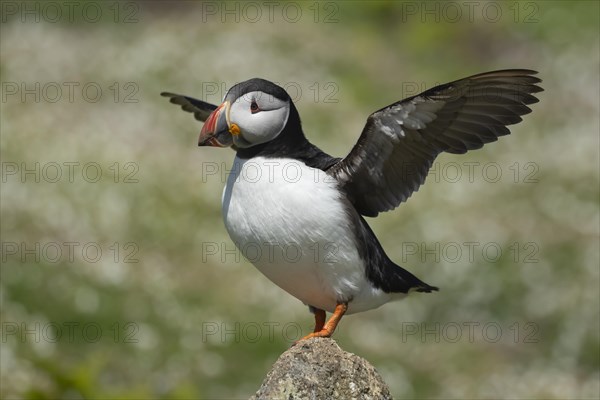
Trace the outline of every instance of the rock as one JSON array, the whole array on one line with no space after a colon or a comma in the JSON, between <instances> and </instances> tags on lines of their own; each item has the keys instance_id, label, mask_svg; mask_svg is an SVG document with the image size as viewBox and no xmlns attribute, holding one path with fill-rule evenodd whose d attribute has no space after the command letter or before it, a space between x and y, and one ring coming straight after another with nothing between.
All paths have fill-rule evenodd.
<instances>
[{"instance_id":1,"label":"rock","mask_svg":"<svg viewBox=\"0 0 600 400\"><path fill-rule=\"evenodd\" d=\"M312 338L300 342L283 353L269 371L260 388L250 400L265 399L283 399L287 400L298 399L391 399L389 388L372 365L364 359L351 353L343 351L334 340L327 338Z\"/></svg>"}]
</instances>

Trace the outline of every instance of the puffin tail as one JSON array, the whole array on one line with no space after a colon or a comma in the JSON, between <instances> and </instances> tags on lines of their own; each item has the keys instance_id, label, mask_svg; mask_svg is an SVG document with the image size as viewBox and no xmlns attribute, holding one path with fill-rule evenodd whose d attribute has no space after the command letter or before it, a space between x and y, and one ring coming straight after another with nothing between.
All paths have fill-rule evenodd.
<instances>
[{"instance_id":1,"label":"puffin tail","mask_svg":"<svg viewBox=\"0 0 600 400\"><path fill-rule=\"evenodd\" d=\"M375 236L373 232L363 217L356 214L359 220L358 226L359 252L361 252L361 256L365 261L366 274L367 278L375 287L380 289L387 293L408 293L414 291L429 293L435 291L439 291L438 287L432 286L422 281L411 273L393 262L385 253L381 245Z\"/></svg>"},{"instance_id":2,"label":"puffin tail","mask_svg":"<svg viewBox=\"0 0 600 400\"><path fill-rule=\"evenodd\" d=\"M388 270L391 276L393 276L392 280L395 284L392 288L392 292L398 292L407 293L415 291L418 292L430 293L434 291L439 291L438 287L427 284L405 269L394 263L390 259L388 266Z\"/></svg>"}]
</instances>

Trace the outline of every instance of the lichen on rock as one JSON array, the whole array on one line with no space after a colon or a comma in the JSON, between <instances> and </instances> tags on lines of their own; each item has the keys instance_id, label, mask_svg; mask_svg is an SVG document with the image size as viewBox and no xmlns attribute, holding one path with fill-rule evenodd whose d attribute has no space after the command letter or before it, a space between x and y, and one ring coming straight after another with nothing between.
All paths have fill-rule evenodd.
<instances>
[{"instance_id":1,"label":"lichen on rock","mask_svg":"<svg viewBox=\"0 0 600 400\"><path fill-rule=\"evenodd\" d=\"M265 378L260 388L250 400L267 399L283 399L288 400L303 399L391 399L389 388L374 367L365 359L341 349L334 340L326 338L313 338L300 342L283 353L275 363Z\"/></svg>"}]
</instances>

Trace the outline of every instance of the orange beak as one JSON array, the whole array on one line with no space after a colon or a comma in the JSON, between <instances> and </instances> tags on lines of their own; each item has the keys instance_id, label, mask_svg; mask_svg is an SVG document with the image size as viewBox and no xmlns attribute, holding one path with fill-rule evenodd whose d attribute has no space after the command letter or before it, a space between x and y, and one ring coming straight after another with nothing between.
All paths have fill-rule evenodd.
<instances>
[{"instance_id":1,"label":"orange beak","mask_svg":"<svg viewBox=\"0 0 600 400\"><path fill-rule=\"evenodd\" d=\"M211 113L205 122L200 133L198 145L201 146L228 147L233 144L233 139L229 122L228 121L228 116L230 105L229 101L225 101Z\"/></svg>"}]
</instances>

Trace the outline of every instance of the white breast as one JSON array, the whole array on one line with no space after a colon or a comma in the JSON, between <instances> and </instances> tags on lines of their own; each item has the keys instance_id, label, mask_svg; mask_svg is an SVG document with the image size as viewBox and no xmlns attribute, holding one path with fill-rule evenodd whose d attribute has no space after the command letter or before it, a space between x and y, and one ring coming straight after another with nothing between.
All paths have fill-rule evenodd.
<instances>
[{"instance_id":1,"label":"white breast","mask_svg":"<svg viewBox=\"0 0 600 400\"><path fill-rule=\"evenodd\" d=\"M321 170L308 167L304 163L290 159L269 159L260 157L244 160L236 157L223 194L223 215L225 224L230 236L245 257L273 282L305 303L332 312L337 301L351 301L348 312L355 312L379 306L389 300L389 296L378 289L372 289L366 280L363 262L359 256L346 212L334 179Z\"/></svg>"}]
</instances>

